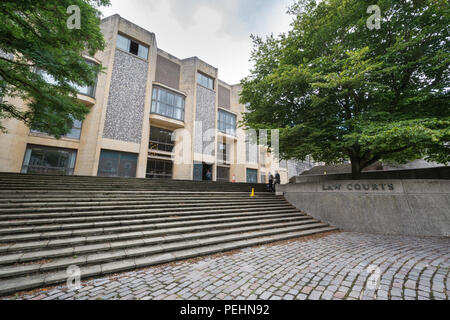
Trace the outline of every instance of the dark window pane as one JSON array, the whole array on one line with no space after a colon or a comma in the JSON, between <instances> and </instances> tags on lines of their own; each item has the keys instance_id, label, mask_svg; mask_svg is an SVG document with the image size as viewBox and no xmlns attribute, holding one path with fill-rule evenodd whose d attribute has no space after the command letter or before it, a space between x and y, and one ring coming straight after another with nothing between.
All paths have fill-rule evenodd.
<instances>
[{"instance_id":1,"label":"dark window pane","mask_svg":"<svg viewBox=\"0 0 450 320\"><path fill-rule=\"evenodd\" d=\"M21 173L33 173L56 174L66 174L68 175L73 174L74 164L75 166L76 151L72 151L65 149L60 149L48 147L31 146L26 149L25 157Z\"/></svg>"},{"instance_id":2,"label":"dark window pane","mask_svg":"<svg viewBox=\"0 0 450 320\"><path fill-rule=\"evenodd\" d=\"M224 181L228 182L230 179L230 169L226 167L219 167L218 165L217 170L217 180L220 181Z\"/></svg>"},{"instance_id":3,"label":"dark window pane","mask_svg":"<svg viewBox=\"0 0 450 320\"><path fill-rule=\"evenodd\" d=\"M151 127L150 134L150 143L149 148L152 150L156 150L168 152L172 152L174 147L174 143L172 139L173 132L168 130L161 129L156 127Z\"/></svg>"},{"instance_id":4,"label":"dark window pane","mask_svg":"<svg viewBox=\"0 0 450 320\"><path fill-rule=\"evenodd\" d=\"M129 52L135 55L138 55L139 49L139 44L133 41L131 41L130 46L130 50Z\"/></svg>"},{"instance_id":5,"label":"dark window pane","mask_svg":"<svg viewBox=\"0 0 450 320\"><path fill-rule=\"evenodd\" d=\"M147 178L164 179L171 179L172 177L172 172L173 164L171 161L167 161L155 159L149 159L147 165Z\"/></svg>"},{"instance_id":6,"label":"dark window pane","mask_svg":"<svg viewBox=\"0 0 450 320\"><path fill-rule=\"evenodd\" d=\"M152 101L152 108L151 112L154 113L172 118L179 120L184 121L184 97L181 96L161 88L155 87L153 91ZM158 106L153 108L153 103L155 103L158 102Z\"/></svg>"},{"instance_id":7,"label":"dark window pane","mask_svg":"<svg viewBox=\"0 0 450 320\"><path fill-rule=\"evenodd\" d=\"M137 159L137 155L133 154L111 151L106 150L102 150L101 153L98 172L98 176L131 177L136 177Z\"/></svg>"}]
</instances>

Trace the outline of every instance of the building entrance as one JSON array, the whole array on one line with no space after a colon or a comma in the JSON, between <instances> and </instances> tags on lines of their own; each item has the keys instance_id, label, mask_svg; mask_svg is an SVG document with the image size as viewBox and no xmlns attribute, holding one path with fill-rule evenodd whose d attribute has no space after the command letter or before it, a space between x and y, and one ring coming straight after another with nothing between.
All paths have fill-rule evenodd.
<instances>
[{"instance_id":1,"label":"building entrance","mask_svg":"<svg viewBox=\"0 0 450 320\"><path fill-rule=\"evenodd\" d=\"M194 181L212 181L213 175L213 165L205 163L195 162L194 164L193 173L193 177Z\"/></svg>"}]
</instances>

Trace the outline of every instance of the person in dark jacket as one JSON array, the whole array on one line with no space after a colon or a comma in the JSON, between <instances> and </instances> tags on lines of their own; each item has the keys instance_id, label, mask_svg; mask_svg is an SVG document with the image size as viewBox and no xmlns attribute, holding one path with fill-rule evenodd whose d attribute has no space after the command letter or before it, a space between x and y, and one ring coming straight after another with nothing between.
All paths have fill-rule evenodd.
<instances>
[{"instance_id":1,"label":"person in dark jacket","mask_svg":"<svg viewBox=\"0 0 450 320\"><path fill-rule=\"evenodd\" d=\"M276 171L275 180L274 186L275 188L277 184L281 184L281 179L280 175L278 171Z\"/></svg>"},{"instance_id":2,"label":"person in dark jacket","mask_svg":"<svg viewBox=\"0 0 450 320\"><path fill-rule=\"evenodd\" d=\"M269 174L269 191L272 192L274 191L273 186L274 178L272 174L270 172Z\"/></svg>"}]
</instances>

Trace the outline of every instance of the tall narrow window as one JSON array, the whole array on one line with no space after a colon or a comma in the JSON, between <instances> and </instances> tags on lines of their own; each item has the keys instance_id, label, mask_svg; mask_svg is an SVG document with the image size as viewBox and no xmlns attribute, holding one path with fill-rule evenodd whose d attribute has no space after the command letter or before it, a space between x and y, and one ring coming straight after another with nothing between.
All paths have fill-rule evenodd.
<instances>
[{"instance_id":1,"label":"tall narrow window","mask_svg":"<svg viewBox=\"0 0 450 320\"><path fill-rule=\"evenodd\" d=\"M236 115L233 114L222 110L219 110L218 115L218 128L220 132L231 135L236 135Z\"/></svg>"},{"instance_id":2,"label":"tall narrow window","mask_svg":"<svg viewBox=\"0 0 450 320\"><path fill-rule=\"evenodd\" d=\"M218 142L218 149L217 153L218 163L223 164L227 164L229 163L228 158L227 145L226 143Z\"/></svg>"},{"instance_id":3,"label":"tall narrow window","mask_svg":"<svg viewBox=\"0 0 450 320\"><path fill-rule=\"evenodd\" d=\"M73 83L73 87L77 89L80 94L86 95L91 97L95 97L95 94L97 82L98 79L96 79L94 85L88 86L81 86L74 84ZM94 62L93 62L86 60L86 64L87 63L91 65L94 65Z\"/></svg>"}]
</instances>

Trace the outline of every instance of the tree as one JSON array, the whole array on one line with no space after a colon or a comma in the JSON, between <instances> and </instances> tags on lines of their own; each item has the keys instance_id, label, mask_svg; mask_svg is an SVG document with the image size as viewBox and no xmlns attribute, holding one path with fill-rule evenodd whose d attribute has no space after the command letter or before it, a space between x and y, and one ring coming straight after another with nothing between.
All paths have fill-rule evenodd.
<instances>
[{"instance_id":1,"label":"tree","mask_svg":"<svg viewBox=\"0 0 450 320\"><path fill-rule=\"evenodd\" d=\"M283 158L304 160L309 154L317 161L336 163L351 159L353 178L358 180L363 169L379 160L394 160L400 163L421 158L442 163L450 162L450 133L449 80L450 50L449 35L450 7L446 0L426 0L418 1L396 0L377 0L381 13L381 29L368 28L367 21L371 15L367 9L374 1L348 0L302 0L293 5L288 11L294 18L289 33L264 38L253 36L254 48L251 59L255 63L250 76L242 80L241 102L246 104L249 111L244 117L244 125L256 129L280 129L280 153Z\"/></svg>"},{"instance_id":2,"label":"tree","mask_svg":"<svg viewBox=\"0 0 450 320\"><path fill-rule=\"evenodd\" d=\"M69 132L73 124L73 119L83 120L89 109L76 99L77 92L76 86L94 85L97 75L103 66L88 64L83 57L84 52L92 56L99 50L103 50L105 46L104 38L100 30L100 12L96 7L109 5L109 0L48 0L44 1L28 0L1 0L0 5L0 82L0 118L15 118L25 123L30 128L51 134L58 138ZM13 98L20 98L27 102L27 107L20 109L9 101ZM80 10L80 28L77 28L75 17L76 11L71 10L76 5ZM39 70L43 71L54 81L46 81Z\"/></svg>"}]
</instances>

